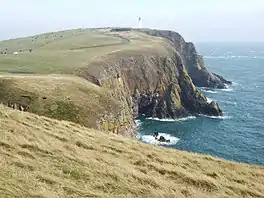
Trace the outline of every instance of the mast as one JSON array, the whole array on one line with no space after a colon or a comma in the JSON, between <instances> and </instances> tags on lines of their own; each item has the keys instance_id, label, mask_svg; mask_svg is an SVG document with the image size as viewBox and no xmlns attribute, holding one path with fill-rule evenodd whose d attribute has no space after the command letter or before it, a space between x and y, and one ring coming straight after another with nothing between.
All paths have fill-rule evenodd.
<instances>
[{"instance_id":1,"label":"mast","mask_svg":"<svg viewBox=\"0 0 264 198\"><path fill-rule=\"evenodd\" d=\"M138 28L141 29L142 27L142 18L140 16L138 19Z\"/></svg>"}]
</instances>

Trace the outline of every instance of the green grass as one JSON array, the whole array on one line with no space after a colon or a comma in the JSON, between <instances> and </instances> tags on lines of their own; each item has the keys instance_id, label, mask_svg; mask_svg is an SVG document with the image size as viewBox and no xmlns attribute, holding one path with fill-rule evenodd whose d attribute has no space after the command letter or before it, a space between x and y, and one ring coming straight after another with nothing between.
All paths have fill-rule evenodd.
<instances>
[{"instance_id":1,"label":"green grass","mask_svg":"<svg viewBox=\"0 0 264 198\"><path fill-rule=\"evenodd\" d=\"M25 106L29 112L61 120L73 121L85 126L114 132L115 133L126 131L126 127L131 128L132 120L131 112L128 106L130 98L129 94L131 90L122 90L116 81L117 64L122 58L137 55L148 54L152 56L156 54L170 53L171 47L168 51L169 44L166 40L149 36L143 33L133 31L129 32L110 32L109 29L78 29L66 31L50 33L29 37L15 39L0 42L0 52L5 52L8 54L0 54L0 89L0 100L4 105L9 103ZM84 79L94 82L98 79L102 80L104 89L84 80ZM17 56L12 54L16 51L20 53ZM49 76L56 73L57 77ZM125 83L128 79L122 79ZM47 100L42 98L47 96ZM76 76L81 77L85 79L78 78ZM28 51L32 48L32 52Z\"/></svg>"},{"instance_id":2,"label":"green grass","mask_svg":"<svg viewBox=\"0 0 264 198\"><path fill-rule=\"evenodd\" d=\"M102 116L106 114L110 115L111 114L115 115L121 110L121 106L119 102L112 98L108 90L95 85L79 77L51 75L49 76L6 76L0 78L0 102L5 105L12 104L22 105L27 111L41 115L61 120L73 121L82 125L90 127L97 128L96 123Z\"/></svg>"},{"instance_id":3,"label":"green grass","mask_svg":"<svg viewBox=\"0 0 264 198\"><path fill-rule=\"evenodd\" d=\"M0 52L8 54L0 54L0 73L35 73L40 74L61 73L72 74L76 69L86 67L104 59L106 55L116 55L120 58L120 53L124 54L128 51L130 52L140 49L144 53L149 53L149 50L156 51L166 51L163 45L166 40L159 38L155 38L139 32L122 33L112 33L108 31L83 29L43 34L35 36L4 41L0 41ZM13 55L13 52L19 52L19 55ZM29 53L29 49L34 50Z\"/></svg>"},{"instance_id":4,"label":"green grass","mask_svg":"<svg viewBox=\"0 0 264 198\"><path fill-rule=\"evenodd\" d=\"M264 167L234 163L204 155L200 155L146 144L119 136L107 134L80 126L74 123L63 121L59 121L24 112L13 110L0 105L0 198L7 198L15 197L24 198L43 197L41 198L62 197L150 197L195 197L199 198L210 197L264 197Z\"/></svg>"}]
</instances>

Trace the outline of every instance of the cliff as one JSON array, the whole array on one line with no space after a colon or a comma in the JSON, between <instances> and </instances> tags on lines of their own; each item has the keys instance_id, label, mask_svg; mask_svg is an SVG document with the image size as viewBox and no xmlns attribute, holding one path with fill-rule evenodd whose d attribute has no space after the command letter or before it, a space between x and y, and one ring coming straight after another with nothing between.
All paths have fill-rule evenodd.
<instances>
[{"instance_id":1,"label":"cliff","mask_svg":"<svg viewBox=\"0 0 264 198\"><path fill-rule=\"evenodd\" d=\"M52 33L1 42L0 49L8 49L9 53L1 55L0 63L1 67L0 72L9 72L10 76L3 75L0 92L0 102L12 107L19 105L28 111L53 118L72 121L88 127L125 135L134 136L133 119L143 114L148 117L169 118L178 118L193 114L202 114L218 116L223 114L217 102L208 103L206 97L197 89L193 83L200 85L205 79L202 75L207 71L202 63L202 59L197 55L194 46L190 43L186 43L181 36L176 33L166 31L119 29L104 28L106 29L82 29ZM205 80L217 87L223 86L222 78L208 72L218 82ZM17 56L12 55L12 51L22 52ZM47 74L57 74L56 78ZM48 95L46 99L42 99L43 95ZM32 96L29 100L28 94ZM200 73L196 71L204 71Z\"/></svg>"},{"instance_id":2,"label":"cliff","mask_svg":"<svg viewBox=\"0 0 264 198\"><path fill-rule=\"evenodd\" d=\"M183 60L185 66L193 82L196 86L202 87L217 88L221 89L226 88L226 84L232 84L232 82L225 79L221 76L214 73L208 71L205 66L203 59L203 57L197 53L196 49L193 43L189 42L186 42L181 35L177 33L172 31L160 30L152 30L147 29L143 30L140 30L150 35L155 36L162 37L167 39L172 42L175 48L180 54Z\"/></svg>"},{"instance_id":3,"label":"cliff","mask_svg":"<svg viewBox=\"0 0 264 198\"><path fill-rule=\"evenodd\" d=\"M218 116L223 114L217 103L213 102L209 104L205 96L195 88L189 75L186 65L187 56L184 48L181 50L174 44L170 43L168 39L158 38L141 33L137 31L130 31L126 29L111 29L111 34L117 37L124 38L128 41L130 45L137 44L139 48L119 51L110 54L102 60L92 62L89 67L84 68L80 68L76 74L86 79L95 83L100 82L99 86L111 88L116 91L118 96L127 104L127 106L132 108L134 117L144 115L148 117L169 118L177 118L186 116L192 114L202 114ZM97 67L97 74L94 73L94 67Z\"/></svg>"}]
</instances>

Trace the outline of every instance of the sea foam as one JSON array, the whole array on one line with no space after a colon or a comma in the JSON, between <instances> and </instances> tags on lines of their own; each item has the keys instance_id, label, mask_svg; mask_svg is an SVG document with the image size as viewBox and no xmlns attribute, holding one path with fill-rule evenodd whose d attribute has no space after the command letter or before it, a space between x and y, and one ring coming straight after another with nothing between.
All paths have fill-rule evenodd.
<instances>
[{"instance_id":1,"label":"sea foam","mask_svg":"<svg viewBox=\"0 0 264 198\"><path fill-rule=\"evenodd\" d=\"M136 127L140 127L142 124L143 123L139 120L135 120L136 126Z\"/></svg>"},{"instance_id":2,"label":"sea foam","mask_svg":"<svg viewBox=\"0 0 264 198\"><path fill-rule=\"evenodd\" d=\"M257 55L252 56L248 56L234 55L226 55L222 56L203 56L204 59L223 59L227 60L234 59L263 59L264 57L262 56L255 56Z\"/></svg>"},{"instance_id":3,"label":"sea foam","mask_svg":"<svg viewBox=\"0 0 264 198\"><path fill-rule=\"evenodd\" d=\"M233 117L229 116L210 116L202 114L198 114L200 115L198 116L205 117L213 119L220 119L225 120L226 119L230 119Z\"/></svg>"},{"instance_id":4,"label":"sea foam","mask_svg":"<svg viewBox=\"0 0 264 198\"><path fill-rule=\"evenodd\" d=\"M170 142L159 142L158 140L157 141L153 135L138 135L138 139L144 142L149 144L160 145L173 145L177 144L177 143L180 139L176 137L169 134L163 133L159 133L158 139L161 136L162 136L166 139L168 140L169 138Z\"/></svg>"},{"instance_id":5,"label":"sea foam","mask_svg":"<svg viewBox=\"0 0 264 198\"><path fill-rule=\"evenodd\" d=\"M228 92L232 92L233 91L233 87L232 89L229 85L225 84L226 86L226 88L224 89L218 89L221 91Z\"/></svg>"},{"instance_id":6,"label":"sea foam","mask_svg":"<svg viewBox=\"0 0 264 198\"><path fill-rule=\"evenodd\" d=\"M163 119L155 118L149 117L151 118L145 118L148 120L152 120L162 122L172 122L185 121L197 118L194 116L189 116L187 117L176 119Z\"/></svg>"},{"instance_id":7,"label":"sea foam","mask_svg":"<svg viewBox=\"0 0 264 198\"><path fill-rule=\"evenodd\" d=\"M213 93L214 94L219 93L217 91L209 89L204 87L200 87L201 91L209 93Z\"/></svg>"}]
</instances>

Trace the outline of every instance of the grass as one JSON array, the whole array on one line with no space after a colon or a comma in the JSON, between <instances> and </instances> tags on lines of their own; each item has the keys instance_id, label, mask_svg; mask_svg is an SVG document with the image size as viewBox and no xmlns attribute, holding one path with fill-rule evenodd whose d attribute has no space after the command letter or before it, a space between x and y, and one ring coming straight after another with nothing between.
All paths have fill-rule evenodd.
<instances>
[{"instance_id":1,"label":"grass","mask_svg":"<svg viewBox=\"0 0 264 198\"><path fill-rule=\"evenodd\" d=\"M166 41L164 39L152 37L142 33L131 31L133 32L122 32L116 33L107 31L86 29L77 29L73 30L50 33L28 37L4 41L0 41L0 68L0 73L27 73L48 74L53 73L66 74L73 74L77 70L84 67L87 68L95 62L101 61L107 56L111 55L120 57L120 53L124 55L127 51L131 52L140 49L142 53L149 53L150 49L153 51L166 51L163 45ZM19 52L19 55L13 55L14 52ZM91 67L94 71L97 68ZM32 48L32 52L28 51Z\"/></svg>"},{"instance_id":2,"label":"grass","mask_svg":"<svg viewBox=\"0 0 264 198\"><path fill-rule=\"evenodd\" d=\"M40 76L34 75L36 76L4 76L0 77L0 102L7 105L8 103L22 105L27 111L59 120L64 120L73 121L82 125L90 127L97 128L96 123L104 114L111 114L115 115L122 109L119 103L111 97L109 91L90 82L78 77L70 76L53 75L45 76L47 75Z\"/></svg>"},{"instance_id":3,"label":"grass","mask_svg":"<svg viewBox=\"0 0 264 198\"><path fill-rule=\"evenodd\" d=\"M158 53L160 55L173 52L172 46L164 39L156 37L152 37L142 33L134 31L128 32L111 32L105 29L77 29L67 31L57 32L53 32L35 36L15 39L0 42L0 103L7 104L16 104L24 106L27 111L52 118L63 120L73 121L84 126L100 129L117 133L127 133L126 126L131 125L132 121L130 96L129 94L131 90L120 89L121 84L116 80L117 72L121 71L118 63L122 58L137 55L148 54L152 56ZM103 88L101 88L89 82L96 82L99 78ZM126 79L122 81L127 83L130 79ZM19 52L19 55L13 55L14 52Z\"/></svg>"},{"instance_id":4,"label":"grass","mask_svg":"<svg viewBox=\"0 0 264 198\"><path fill-rule=\"evenodd\" d=\"M131 117L126 116L128 110L125 105L124 90L111 87L113 83L122 86L112 82L116 73L109 68L123 57L146 54L152 57L157 54L166 56L174 52L170 44L164 39L137 32L110 32L105 30L77 29L63 32L50 33L0 42L0 102L6 105L16 104L24 107L29 112L21 112L0 105L0 197L30 197L34 198L55 197L225 197L264 197L264 168L259 166L240 164L218 159L208 156L143 144L137 141L95 130L98 120L106 115L101 128L116 131L131 121ZM105 80L102 88L88 81L91 76L99 77ZM115 117L122 118L121 120L110 120ZM12 55L17 51L19 55ZM106 73L109 76L100 76ZM118 117L120 111L122 116Z\"/></svg>"},{"instance_id":5,"label":"grass","mask_svg":"<svg viewBox=\"0 0 264 198\"><path fill-rule=\"evenodd\" d=\"M264 197L264 167L235 163L207 156L155 146L148 145L116 135L112 135L86 128L71 122L55 120L26 112L19 112L0 105L0 197L6 198L11 197L97 197Z\"/></svg>"}]
</instances>

